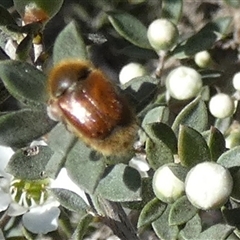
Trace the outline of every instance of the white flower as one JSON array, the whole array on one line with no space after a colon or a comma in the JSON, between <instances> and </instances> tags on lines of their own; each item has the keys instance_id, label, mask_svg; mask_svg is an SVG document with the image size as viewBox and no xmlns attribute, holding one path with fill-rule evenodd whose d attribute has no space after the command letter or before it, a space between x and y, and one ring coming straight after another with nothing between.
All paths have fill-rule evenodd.
<instances>
[{"instance_id":1,"label":"white flower","mask_svg":"<svg viewBox=\"0 0 240 240\"><path fill-rule=\"evenodd\" d=\"M210 99L209 104L209 110L212 115L217 118L224 118L232 116L235 110L235 107L233 99L227 94L222 93L218 93Z\"/></svg>"},{"instance_id":2,"label":"white flower","mask_svg":"<svg viewBox=\"0 0 240 240\"><path fill-rule=\"evenodd\" d=\"M177 164L166 164L159 168L158 168L154 174L152 183L154 194L155 192L156 197L163 201L164 202L168 203L172 203L173 202L184 194L184 182L177 177L173 172L171 169L171 166L178 167L182 167Z\"/></svg>"},{"instance_id":3,"label":"white flower","mask_svg":"<svg viewBox=\"0 0 240 240\"><path fill-rule=\"evenodd\" d=\"M179 34L177 29L175 25L170 21L166 19L158 19L154 21L153 21L148 28L147 35L150 45L157 51L164 50L168 50L172 48L176 43L178 39Z\"/></svg>"},{"instance_id":4,"label":"white flower","mask_svg":"<svg viewBox=\"0 0 240 240\"><path fill-rule=\"evenodd\" d=\"M166 87L170 95L174 98L180 100L184 100L192 98L196 96L200 91L202 87L202 81L201 76L195 69L183 66L179 66L181 67L176 68L169 73L166 80Z\"/></svg>"},{"instance_id":5,"label":"white flower","mask_svg":"<svg viewBox=\"0 0 240 240\"><path fill-rule=\"evenodd\" d=\"M185 191L188 198L191 203L198 208L205 210L207 210L221 207L228 199L231 193L233 185L233 181L229 171L222 166L214 162L204 162L197 165L191 169L187 175L185 183Z\"/></svg>"},{"instance_id":6,"label":"white flower","mask_svg":"<svg viewBox=\"0 0 240 240\"><path fill-rule=\"evenodd\" d=\"M14 179L14 177L4 171L4 169L9 161L11 156L14 152L9 148L0 146L1 161L0 162L0 173L2 177L0 180L0 211L7 211L8 216L18 216L23 214L22 221L26 229L36 234L45 234L49 232L54 231L58 228L58 218L60 214L59 206L60 204L54 197L48 194L47 189L49 187L58 187L65 188L79 194L87 203L87 199L84 193L77 185L72 182L66 173L66 169L63 168L60 172L56 180L46 179L41 180L37 181L25 181L18 179ZM31 185L34 189L34 198L31 194ZM36 188L39 192L39 198L36 199ZM27 185L27 190L25 189L25 185Z\"/></svg>"},{"instance_id":7,"label":"white flower","mask_svg":"<svg viewBox=\"0 0 240 240\"><path fill-rule=\"evenodd\" d=\"M240 72L236 72L238 73L234 73L236 74L234 75L232 80L233 86L236 90L240 91Z\"/></svg>"},{"instance_id":8,"label":"white flower","mask_svg":"<svg viewBox=\"0 0 240 240\"><path fill-rule=\"evenodd\" d=\"M119 75L119 80L121 84L124 84L128 82L132 79L138 77L142 76L147 73L146 72L145 68L141 64L133 62L130 63L124 66L123 67L120 72Z\"/></svg>"}]
</instances>

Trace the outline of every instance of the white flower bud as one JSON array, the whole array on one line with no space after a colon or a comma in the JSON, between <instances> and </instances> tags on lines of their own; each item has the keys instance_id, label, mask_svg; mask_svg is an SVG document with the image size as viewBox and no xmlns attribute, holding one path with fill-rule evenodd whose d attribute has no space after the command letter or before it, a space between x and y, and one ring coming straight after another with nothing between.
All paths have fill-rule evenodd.
<instances>
[{"instance_id":1,"label":"white flower bud","mask_svg":"<svg viewBox=\"0 0 240 240\"><path fill-rule=\"evenodd\" d=\"M142 76L146 74L146 71L142 64L132 62L124 66L121 70L119 74L119 80L121 84L125 84L126 83L132 79L136 77L138 77Z\"/></svg>"},{"instance_id":2,"label":"white flower bud","mask_svg":"<svg viewBox=\"0 0 240 240\"><path fill-rule=\"evenodd\" d=\"M194 69L188 67L182 66L180 66L170 72L166 80L166 87L169 92L170 96L176 99L180 100L184 100L189 99L196 96L200 91L202 87L202 82L201 75Z\"/></svg>"},{"instance_id":3,"label":"white flower bud","mask_svg":"<svg viewBox=\"0 0 240 240\"><path fill-rule=\"evenodd\" d=\"M217 118L223 118L230 117L234 112L235 108L233 99L227 94L221 93L219 93L212 97L209 102L209 110L212 115Z\"/></svg>"},{"instance_id":4,"label":"white flower bud","mask_svg":"<svg viewBox=\"0 0 240 240\"><path fill-rule=\"evenodd\" d=\"M194 58L195 62L199 67L204 68L208 67L213 65L213 62L211 56L208 51L200 51L202 52L198 52L195 56Z\"/></svg>"},{"instance_id":5,"label":"white flower bud","mask_svg":"<svg viewBox=\"0 0 240 240\"><path fill-rule=\"evenodd\" d=\"M233 86L236 90L240 91L240 72L239 72L234 75L232 80Z\"/></svg>"},{"instance_id":6,"label":"white flower bud","mask_svg":"<svg viewBox=\"0 0 240 240\"><path fill-rule=\"evenodd\" d=\"M200 209L206 210L218 208L225 204L229 197L231 193L233 185L233 181L229 171L222 166L214 162L204 162L197 165L191 169L187 175L185 183L185 191L188 198L191 203L195 206Z\"/></svg>"},{"instance_id":7,"label":"white flower bud","mask_svg":"<svg viewBox=\"0 0 240 240\"><path fill-rule=\"evenodd\" d=\"M154 21L153 21L148 28L147 35L149 42L153 48L157 51L164 50L168 50L172 48L176 43L178 39L179 34L177 29L175 25L170 21L166 19L158 19Z\"/></svg>"},{"instance_id":8,"label":"white flower bud","mask_svg":"<svg viewBox=\"0 0 240 240\"><path fill-rule=\"evenodd\" d=\"M179 179L172 171L170 167L171 166L165 165L156 170L154 174L152 183L154 194L155 192L156 197L162 201L167 203L171 203L173 202L184 194L184 182Z\"/></svg>"}]
</instances>

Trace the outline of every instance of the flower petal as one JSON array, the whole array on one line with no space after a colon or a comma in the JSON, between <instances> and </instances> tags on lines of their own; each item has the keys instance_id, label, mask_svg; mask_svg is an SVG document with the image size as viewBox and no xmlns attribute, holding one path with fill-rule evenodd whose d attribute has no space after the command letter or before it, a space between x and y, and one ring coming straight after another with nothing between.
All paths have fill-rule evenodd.
<instances>
[{"instance_id":1,"label":"flower petal","mask_svg":"<svg viewBox=\"0 0 240 240\"><path fill-rule=\"evenodd\" d=\"M5 177L5 173L7 175L10 175L5 172L5 167L6 167L11 157L14 153L14 152L10 147L0 146L0 157L1 155L0 160L0 175L1 175Z\"/></svg>"},{"instance_id":2,"label":"flower petal","mask_svg":"<svg viewBox=\"0 0 240 240\"><path fill-rule=\"evenodd\" d=\"M51 184L51 188L61 188L69 190L74 192L80 196L87 204L89 204L85 194L83 190L77 185L72 181L68 175L66 168L62 168L57 177Z\"/></svg>"},{"instance_id":3,"label":"flower petal","mask_svg":"<svg viewBox=\"0 0 240 240\"><path fill-rule=\"evenodd\" d=\"M6 210L11 202L11 197L9 193L6 193L0 189L0 200L1 198L0 205L0 212Z\"/></svg>"},{"instance_id":4,"label":"flower petal","mask_svg":"<svg viewBox=\"0 0 240 240\"><path fill-rule=\"evenodd\" d=\"M8 215L13 217L21 215L25 213L28 209L22 206L15 202L12 202L9 207L8 210Z\"/></svg>"},{"instance_id":5,"label":"flower petal","mask_svg":"<svg viewBox=\"0 0 240 240\"><path fill-rule=\"evenodd\" d=\"M26 228L28 230L36 234L45 234L49 232L54 231L57 229L58 225L58 218L60 214L60 210L56 207L51 207L43 205L44 206L40 206L30 209L30 211L24 214L22 220L23 220L23 224Z\"/></svg>"}]
</instances>

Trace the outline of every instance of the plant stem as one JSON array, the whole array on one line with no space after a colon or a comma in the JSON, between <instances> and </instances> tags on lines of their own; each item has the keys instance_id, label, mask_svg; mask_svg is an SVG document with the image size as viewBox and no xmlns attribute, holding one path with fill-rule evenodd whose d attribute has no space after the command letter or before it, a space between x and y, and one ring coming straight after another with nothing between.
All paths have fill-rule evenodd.
<instances>
[{"instance_id":1,"label":"plant stem","mask_svg":"<svg viewBox=\"0 0 240 240\"><path fill-rule=\"evenodd\" d=\"M136 231L129 220L127 216L120 203L112 202L102 198L100 199L99 199L103 208L105 212L105 216L103 217L102 218L103 222L112 229L113 233L117 236L122 240L139 240Z\"/></svg>"}]
</instances>

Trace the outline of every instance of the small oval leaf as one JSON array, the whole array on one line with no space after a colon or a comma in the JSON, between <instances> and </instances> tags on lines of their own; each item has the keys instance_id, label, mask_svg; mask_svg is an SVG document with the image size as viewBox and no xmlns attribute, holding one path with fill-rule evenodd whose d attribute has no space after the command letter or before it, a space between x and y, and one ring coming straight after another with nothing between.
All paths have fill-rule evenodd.
<instances>
[{"instance_id":1,"label":"small oval leaf","mask_svg":"<svg viewBox=\"0 0 240 240\"><path fill-rule=\"evenodd\" d=\"M217 163L218 163L226 168L239 167L240 165L240 146L237 146L227 151L221 155L217 161Z\"/></svg>"},{"instance_id":2,"label":"small oval leaf","mask_svg":"<svg viewBox=\"0 0 240 240\"><path fill-rule=\"evenodd\" d=\"M165 145L161 140L153 140L149 138L148 138L146 142L146 154L148 162L153 169L155 170L159 168L161 166L168 163L172 163L174 160L173 154L170 148Z\"/></svg>"},{"instance_id":3,"label":"small oval leaf","mask_svg":"<svg viewBox=\"0 0 240 240\"><path fill-rule=\"evenodd\" d=\"M213 127L211 127L210 132L210 134L208 138L208 145L210 150L211 156L211 160L213 161L217 161L218 158L224 153L226 149L225 144L225 139L223 135L217 128Z\"/></svg>"},{"instance_id":4,"label":"small oval leaf","mask_svg":"<svg viewBox=\"0 0 240 240\"><path fill-rule=\"evenodd\" d=\"M77 59L84 60L88 59L87 54L85 43L84 43L79 29L74 21L72 21L61 31L56 39L53 50L53 58L54 64L56 64L61 61L65 59L73 59L71 58Z\"/></svg>"},{"instance_id":5,"label":"small oval leaf","mask_svg":"<svg viewBox=\"0 0 240 240\"><path fill-rule=\"evenodd\" d=\"M182 238L183 239L193 239L201 233L202 229L202 224L200 216L197 213L192 219L187 222L184 228L180 231L180 235Z\"/></svg>"},{"instance_id":6,"label":"small oval leaf","mask_svg":"<svg viewBox=\"0 0 240 240\"><path fill-rule=\"evenodd\" d=\"M15 147L19 148L20 147L25 147L29 143L34 140L42 136L51 130L56 123L51 120L47 117L47 113L44 111L35 111L31 109L24 109L18 111L0 115L0 144L6 146Z\"/></svg>"},{"instance_id":7,"label":"small oval leaf","mask_svg":"<svg viewBox=\"0 0 240 240\"><path fill-rule=\"evenodd\" d=\"M235 227L230 226L226 224L219 223L214 225L202 232L197 236L196 236L198 240L215 239L222 239L220 240L226 239L227 235L228 236L234 231Z\"/></svg>"},{"instance_id":8,"label":"small oval leaf","mask_svg":"<svg viewBox=\"0 0 240 240\"><path fill-rule=\"evenodd\" d=\"M182 196L182 197L175 201L172 206L169 215L169 224L172 225L179 225L183 224L187 222L192 218L193 218L198 211L198 209L192 205L189 201L186 196Z\"/></svg>"},{"instance_id":9,"label":"small oval leaf","mask_svg":"<svg viewBox=\"0 0 240 240\"><path fill-rule=\"evenodd\" d=\"M68 173L71 179L86 192L89 194L93 194L93 193L97 186L100 180L104 173L105 169L105 165L103 160L100 155L89 148L80 140L76 142L76 143L71 149L67 156L67 159L65 165L68 171Z\"/></svg>"},{"instance_id":10,"label":"small oval leaf","mask_svg":"<svg viewBox=\"0 0 240 240\"><path fill-rule=\"evenodd\" d=\"M102 196L103 197L111 201L121 202L132 201L139 201L142 199L141 196L141 178L139 172L133 168L130 167L124 164L118 164L113 167L111 166L106 169L104 176L99 183L98 188L97 186L96 192Z\"/></svg>"},{"instance_id":11,"label":"small oval leaf","mask_svg":"<svg viewBox=\"0 0 240 240\"><path fill-rule=\"evenodd\" d=\"M115 29L120 35L133 44L140 47L144 48L151 49L151 47L148 41L147 36L147 28L137 19L133 16L125 12L113 11L109 12L107 12L109 20Z\"/></svg>"},{"instance_id":12,"label":"small oval leaf","mask_svg":"<svg viewBox=\"0 0 240 240\"><path fill-rule=\"evenodd\" d=\"M185 125L190 127L198 131L199 132L201 132L205 130L208 122L208 115L205 103L199 97L195 99L185 107L184 108L178 115L175 119L175 120L172 126L173 131L178 135L179 127L181 125Z\"/></svg>"},{"instance_id":13,"label":"small oval leaf","mask_svg":"<svg viewBox=\"0 0 240 240\"><path fill-rule=\"evenodd\" d=\"M177 153L177 139L174 133L171 128L167 125L161 122L154 122L156 123L152 123L145 126L145 130L149 137L153 140L155 139L156 141L160 140L161 141L171 150L173 154Z\"/></svg>"},{"instance_id":14,"label":"small oval leaf","mask_svg":"<svg viewBox=\"0 0 240 240\"><path fill-rule=\"evenodd\" d=\"M185 126L181 126L180 129L179 133L178 148L178 154L181 162L183 166L188 167L192 167L197 164L206 161L210 161L211 157L210 156L210 151L205 140L204 139L201 134L192 128Z\"/></svg>"},{"instance_id":15,"label":"small oval leaf","mask_svg":"<svg viewBox=\"0 0 240 240\"><path fill-rule=\"evenodd\" d=\"M232 21L232 17L222 17L216 19L211 22L207 23L201 30L185 41L181 43L172 51L171 55L172 55L177 58L186 58L206 49L210 49L214 43L222 38L222 36L226 34Z\"/></svg>"},{"instance_id":16,"label":"small oval leaf","mask_svg":"<svg viewBox=\"0 0 240 240\"><path fill-rule=\"evenodd\" d=\"M165 18L171 21L176 24L179 20L182 14L182 7L183 3L182 0L170 0L172 1L166 0L161 1L163 2L161 18Z\"/></svg>"},{"instance_id":17,"label":"small oval leaf","mask_svg":"<svg viewBox=\"0 0 240 240\"><path fill-rule=\"evenodd\" d=\"M71 237L71 240L83 240L83 238L86 233L90 223L93 221L94 217L94 216L91 215L93 214L89 214L87 215L80 219L80 220L76 229Z\"/></svg>"},{"instance_id":18,"label":"small oval leaf","mask_svg":"<svg viewBox=\"0 0 240 240\"><path fill-rule=\"evenodd\" d=\"M45 146L32 146L34 147L29 147L17 150L8 163L6 171L11 174L16 178L22 179L25 180L37 180L43 178L42 173L45 172L45 168L47 163L51 157L53 153L51 149L49 147ZM45 174L44 177L46 177Z\"/></svg>"},{"instance_id":19,"label":"small oval leaf","mask_svg":"<svg viewBox=\"0 0 240 240\"><path fill-rule=\"evenodd\" d=\"M61 204L62 206L71 211L77 212L80 216L85 216L90 209L90 206L77 194L69 190L60 188L53 188L49 190L57 199Z\"/></svg>"},{"instance_id":20,"label":"small oval leaf","mask_svg":"<svg viewBox=\"0 0 240 240\"><path fill-rule=\"evenodd\" d=\"M152 224L152 226L155 232L160 239L171 240L179 239L177 237L179 233L179 230L177 226L175 225L170 226L168 222L171 205L168 205L166 209L162 215L155 221Z\"/></svg>"},{"instance_id":21,"label":"small oval leaf","mask_svg":"<svg viewBox=\"0 0 240 240\"><path fill-rule=\"evenodd\" d=\"M159 200L160 199L155 198L153 199L145 205L140 214L138 221L137 227L139 228L146 225L150 224L158 218L160 217L163 212L166 208L167 205Z\"/></svg>"},{"instance_id":22,"label":"small oval leaf","mask_svg":"<svg viewBox=\"0 0 240 240\"><path fill-rule=\"evenodd\" d=\"M132 105L136 107L136 112L139 112L144 109L144 107L151 102L157 90L157 86L158 80L150 76L141 76L143 77L138 77L134 78L130 81L120 87L124 90L124 91L129 99L133 104Z\"/></svg>"},{"instance_id":23,"label":"small oval leaf","mask_svg":"<svg viewBox=\"0 0 240 240\"><path fill-rule=\"evenodd\" d=\"M23 103L32 106L38 106L40 107L48 101L48 95L46 89L46 82L47 78L43 73L33 66L27 63L12 60L0 61L0 77L8 91L18 100Z\"/></svg>"}]
</instances>

